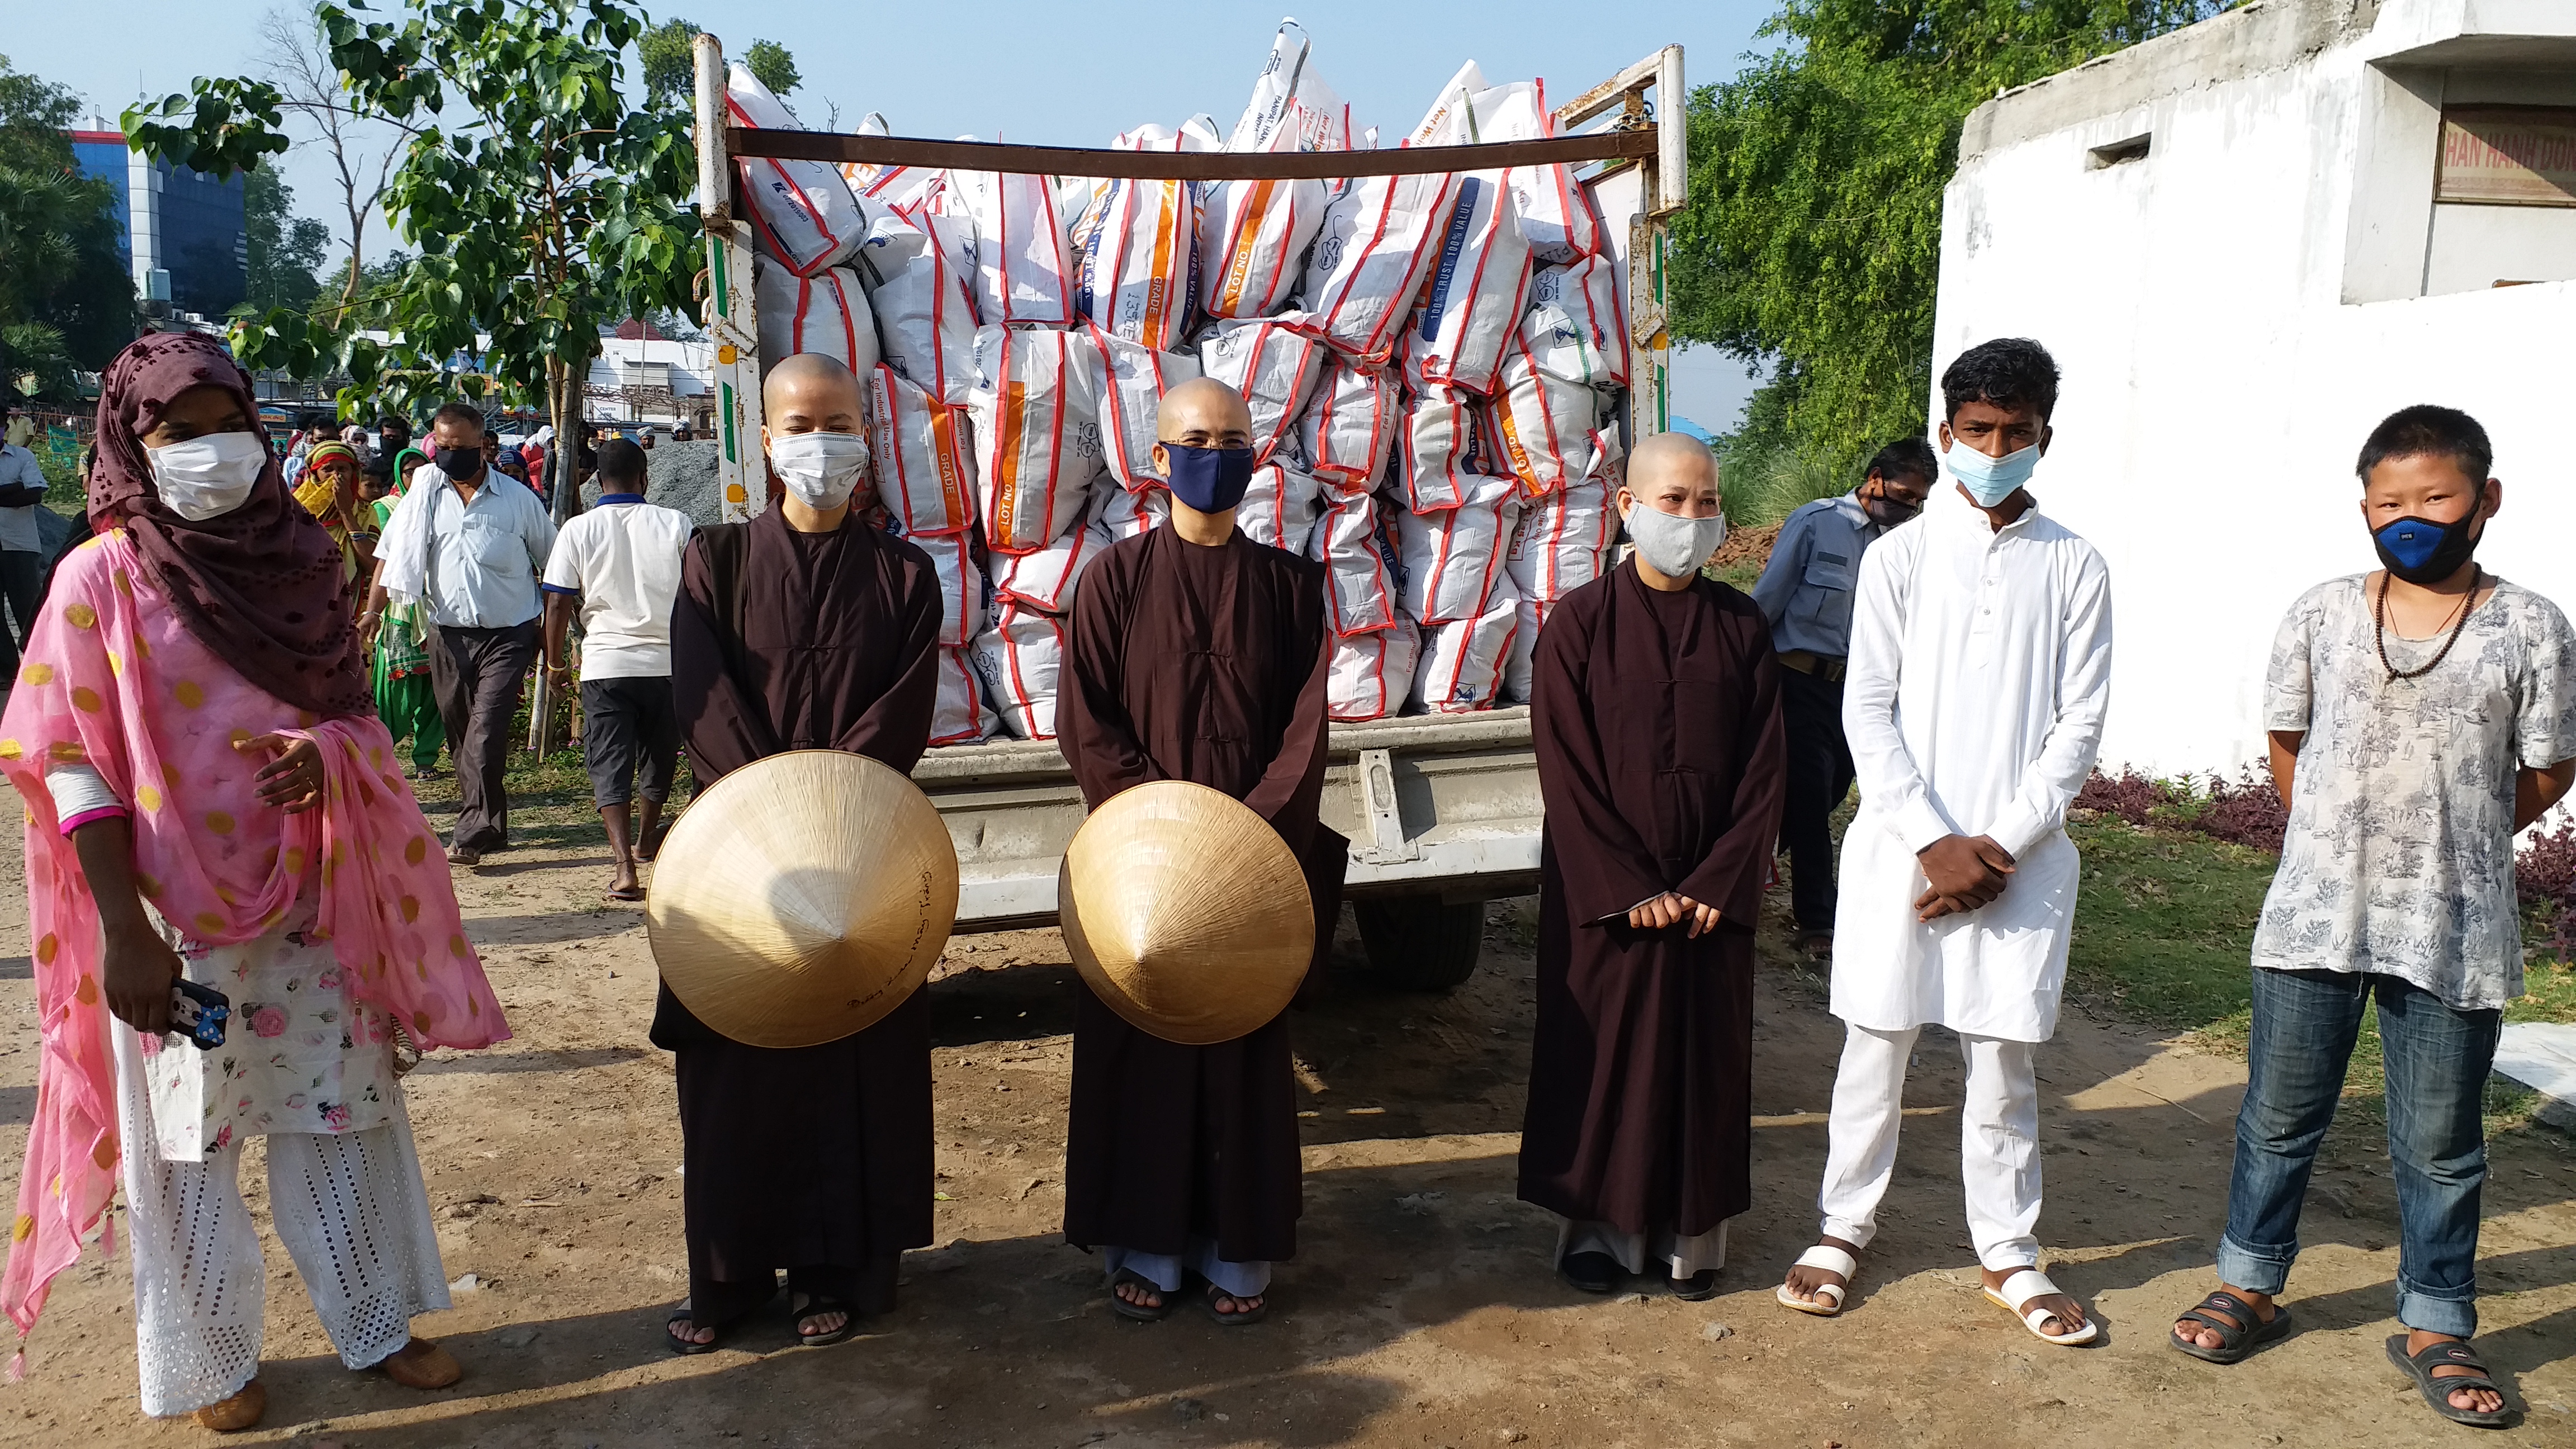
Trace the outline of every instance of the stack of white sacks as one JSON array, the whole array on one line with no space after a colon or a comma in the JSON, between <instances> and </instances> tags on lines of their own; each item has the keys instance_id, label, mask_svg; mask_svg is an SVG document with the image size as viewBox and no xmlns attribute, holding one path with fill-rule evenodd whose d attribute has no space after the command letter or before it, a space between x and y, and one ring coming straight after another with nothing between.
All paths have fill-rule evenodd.
<instances>
[{"instance_id":1,"label":"stack of white sacks","mask_svg":"<svg viewBox=\"0 0 2576 1449\"><path fill-rule=\"evenodd\" d=\"M1616 533L1617 407L1629 366L1616 263L1591 201L1565 166L1465 175L1196 183L1035 177L765 160L742 161L760 259L755 293L764 359L817 350L842 358L868 382L873 472L884 525L932 554L948 598L935 743L1053 736L1057 668L1080 575L1105 548L1168 520L1168 495L1150 460L1158 398L1180 380L1212 375L1242 393L1253 415L1256 474L1237 521L1247 535L1327 566L1333 718L1474 711L1526 696L1535 637L1557 599L1598 575ZM1349 150L1348 111L1303 62L1305 42L1284 27L1245 116L1227 137L1205 116L1116 138L1122 150ZM1406 144L1535 139L1554 132L1537 82L1488 87L1470 62ZM738 124L795 127L788 110L737 65L730 100Z\"/></svg>"}]
</instances>

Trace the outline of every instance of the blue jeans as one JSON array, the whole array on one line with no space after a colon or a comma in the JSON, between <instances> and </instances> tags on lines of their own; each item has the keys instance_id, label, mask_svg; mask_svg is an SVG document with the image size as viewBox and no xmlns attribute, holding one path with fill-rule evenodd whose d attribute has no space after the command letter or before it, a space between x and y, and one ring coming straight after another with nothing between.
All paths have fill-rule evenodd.
<instances>
[{"instance_id":1,"label":"blue jeans","mask_svg":"<svg viewBox=\"0 0 2576 1449\"><path fill-rule=\"evenodd\" d=\"M2318 1145L2332 1121L2365 1007L2376 997L2384 1059L2388 1145L2402 1221L2396 1316L2408 1328L2468 1338L2476 1328L2474 1264L2486 1165L2481 1100L2501 1028L2499 1010L2455 1010L2420 988L2387 974L2254 970L2248 1089L2238 1118L2227 1227L2217 1255L2217 1271L2224 1282L2267 1295L2280 1294L2298 1250L2296 1229Z\"/></svg>"}]
</instances>

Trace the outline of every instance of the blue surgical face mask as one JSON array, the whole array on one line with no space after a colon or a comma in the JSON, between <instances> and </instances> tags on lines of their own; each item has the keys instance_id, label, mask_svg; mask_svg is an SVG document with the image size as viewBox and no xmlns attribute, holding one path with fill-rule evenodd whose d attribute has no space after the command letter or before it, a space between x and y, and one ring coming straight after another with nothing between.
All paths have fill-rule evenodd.
<instances>
[{"instance_id":1,"label":"blue surgical face mask","mask_svg":"<svg viewBox=\"0 0 2576 1449\"><path fill-rule=\"evenodd\" d=\"M1981 507L1992 508L2000 505L2027 482L2040 458L2040 447L2036 443L1997 459L1956 439L1943 455L1947 469Z\"/></svg>"},{"instance_id":2,"label":"blue surgical face mask","mask_svg":"<svg viewBox=\"0 0 2576 1449\"><path fill-rule=\"evenodd\" d=\"M1234 510L1246 494L1254 471L1254 453L1250 447L1210 448L1165 441L1169 485L1175 498L1201 513L1222 513Z\"/></svg>"}]
</instances>

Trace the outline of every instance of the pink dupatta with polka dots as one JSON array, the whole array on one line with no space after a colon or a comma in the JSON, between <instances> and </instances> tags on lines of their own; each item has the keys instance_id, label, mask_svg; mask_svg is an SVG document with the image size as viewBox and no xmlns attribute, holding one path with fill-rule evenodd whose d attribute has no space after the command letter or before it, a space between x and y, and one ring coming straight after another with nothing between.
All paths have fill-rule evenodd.
<instances>
[{"instance_id":1,"label":"pink dupatta with polka dots","mask_svg":"<svg viewBox=\"0 0 2576 1449\"><path fill-rule=\"evenodd\" d=\"M357 996L398 1019L421 1047L481 1047L508 1037L501 1010L462 926L444 854L398 769L386 728L371 713L319 720L253 685L188 629L154 587L134 542L120 529L100 535L63 560L30 639L0 727L0 767L26 803L25 861L42 1046L37 1097L0 1301L24 1337L34 1326L55 1275L78 1259L82 1238L99 1223L118 1182L119 1150L115 1074L102 990L100 919L70 840L62 836L43 773L54 762L90 765L131 809L137 885L162 916L197 941L230 945L271 931L310 882L319 882L315 938L329 940ZM236 749L234 743L270 733L311 739L321 750L327 789L321 808L290 815L257 799L254 776L271 754Z\"/></svg>"}]
</instances>

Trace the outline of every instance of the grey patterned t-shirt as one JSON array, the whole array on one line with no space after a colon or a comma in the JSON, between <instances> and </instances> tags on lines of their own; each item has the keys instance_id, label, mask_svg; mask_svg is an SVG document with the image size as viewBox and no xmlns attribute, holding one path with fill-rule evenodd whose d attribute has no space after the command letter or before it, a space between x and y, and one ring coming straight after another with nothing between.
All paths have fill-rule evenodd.
<instances>
[{"instance_id":1,"label":"grey patterned t-shirt","mask_svg":"<svg viewBox=\"0 0 2576 1449\"><path fill-rule=\"evenodd\" d=\"M2516 773L2576 757L2576 633L2551 601L2505 581L2474 610L2455 649L2420 679L2391 679L2379 658L2364 575L2320 584L2296 601L2280 627L2270 661L2265 698L2265 729L2304 732L2281 859L2253 940L2256 968L2379 973L2402 977L2458 1009L2494 1009L2523 992L2522 948L2512 841ZM2388 659L2401 671L2419 668L2441 650L2443 639L2407 640L2387 636Z\"/></svg>"}]
</instances>

